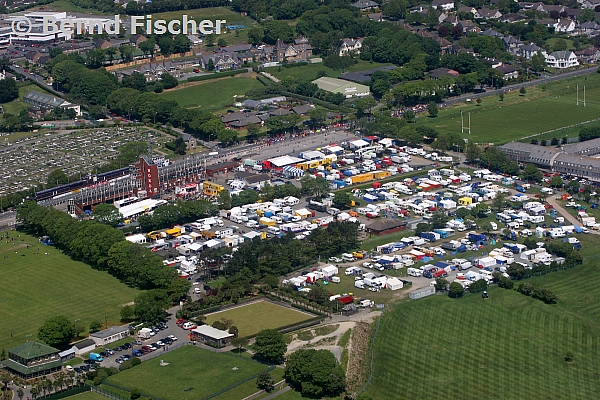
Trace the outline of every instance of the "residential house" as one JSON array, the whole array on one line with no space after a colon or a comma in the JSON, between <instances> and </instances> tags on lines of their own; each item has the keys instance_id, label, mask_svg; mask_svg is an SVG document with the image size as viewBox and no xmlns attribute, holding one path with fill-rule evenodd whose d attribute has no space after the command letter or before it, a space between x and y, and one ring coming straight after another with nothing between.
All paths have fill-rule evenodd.
<instances>
[{"instance_id":1,"label":"residential house","mask_svg":"<svg viewBox=\"0 0 600 400\"><path fill-rule=\"evenodd\" d=\"M297 61L305 61L312 56L312 47L309 43L293 44L286 44L280 39L278 39L274 46L266 46L264 47L260 56L262 60L270 62L281 62L286 61L290 62Z\"/></svg>"},{"instance_id":2,"label":"residential house","mask_svg":"<svg viewBox=\"0 0 600 400\"><path fill-rule=\"evenodd\" d=\"M101 39L97 39L94 43L95 48L104 50L108 48L113 47L111 42L108 40L100 38Z\"/></svg>"},{"instance_id":3,"label":"residential house","mask_svg":"<svg viewBox=\"0 0 600 400\"><path fill-rule=\"evenodd\" d=\"M301 115L305 115L309 113L310 111L315 109L315 106L310 104L305 105L299 106L298 106L291 108L291 111L295 114Z\"/></svg>"},{"instance_id":4,"label":"residential house","mask_svg":"<svg viewBox=\"0 0 600 400\"><path fill-rule=\"evenodd\" d=\"M369 0L359 0L356 2L351 4L351 6L355 7L361 10L362 11L367 11L378 8L379 4L373 1Z\"/></svg>"},{"instance_id":5,"label":"residential house","mask_svg":"<svg viewBox=\"0 0 600 400\"><path fill-rule=\"evenodd\" d=\"M442 56L443 55L449 53L450 50L452 46L452 42L451 42L448 40L447 39L438 37L438 38L435 39L438 43L440 46Z\"/></svg>"},{"instance_id":6,"label":"residential house","mask_svg":"<svg viewBox=\"0 0 600 400\"><path fill-rule=\"evenodd\" d=\"M576 26L575 22L573 20L567 19L559 19L557 23L554 25L555 29L555 32L559 32L570 33L574 31Z\"/></svg>"},{"instance_id":7,"label":"residential house","mask_svg":"<svg viewBox=\"0 0 600 400\"><path fill-rule=\"evenodd\" d=\"M7 79L11 79L16 80L16 76L13 74L9 72L4 71L6 70L1 70L0 73L0 80Z\"/></svg>"},{"instance_id":8,"label":"residential house","mask_svg":"<svg viewBox=\"0 0 600 400\"><path fill-rule=\"evenodd\" d=\"M591 33L600 30L600 24L599 24L595 21L589 21L579 25L578 28L581 33Z\"/></svg>"},{"instance_id":9,"label":"residential house","mask_svg":"<svg viewBox=\"0 0 600 400\"><path fill-rule=\"evenodd\" d=\"M360 49L361 49L364 38L347 38L343 39L341 44L339 51L339 55L342 56L350 54L360 54Z\"/></svg>"},{"instance_id":10,"label":"residential house","mask_svg":"<svg viewBox=\"0 0 600 400\"><path fill-rule=\"evenodd\" d=\"M487 9L483 8L478 10L477 11L474 15L476 19L498 19L502 17L502 14L499 10L495 9Z\"/></svg>"},{"instance_id":11,"label":"residential house","mask_svg":"<svg viewBox=\"0 0 600 400\"><path fill-rule=\"evenodd\" d=\"M223 71L238 68L241 64L241 62L235 54L231 53L217 53L219 54L203 55L200 60L202 69L208 70L212 59L212 66L215 71Z\"/></svg>"},{"instance_id":12,"label":"residential house","mask_svg":"<svg viewBox=\"0 0 600 400\"><path fill-rule=\"evenodd\" d=\"M498 71L503 74L503 78L504 80L517 79L519 74L517 69L514 67L510 65L503 64L496 68L494 68Z\"/></svg>"},{"instance_id":13,"label":"residential house","mask_svg":"<svg viewBox=\"0 0 600 400\"><path fill-rule=\"evenodd\" d=\"M569 18L574 20L578 20L579 16L580 12L581 14L581 9L567 8L565 10L563 15L566 14L566 18Z\"/></svg>"},{"instance_id":14,"label":"residential house","mask_svg":"<svg viewBox=\"0 0 600 400\"><path fill-rule=\"evenodd\" d=\"M477 10L475 7L464 6L460 6L458 9L458 12L461 13L469 13L473 14L473 17L476 14Z\"/></svg>"},{"instance_id":15,"label":"residential house","mask_svg":"<svg viewBox=\"0 0 600 400\"><path fill-rule=\"evenodd\" d=\"M593 64L597 63L600 58L600 51L599 49L593 46L580 51L575 51L575 53L580 63L584 63Z\"/></svg>"},{"instance_id":16,"label":"residential house","mask_svg":"<svg viewBox=\"0 0 600 400\"><path fill-rule=\"evenodd\" d=\"M147 40L147 39L144 35L138 34L134 34L129 37L129 45L136 47L139 46L140 43Z\"/></svg>"},{"instance_id":17,"label":"residential house","mask_svg":"<svg viewBox=\"0 0 600 400\"><path fill-rule=\"evenodd\" d=\"M477 33L481 31L481 29L474 24L473 21L467 20L463 21L459 21L457 26L460 26L463 32L463 33L468 34L473 32Z\"/></svg>"},{"instance_id":18,"label":"residential house","mask_svg":"<svg viewBox=\"0 0 600 400\"><path fill-rule=\"evenodd\" d=\"M547 13L555 12L559 14L564 13L567 8L566 6L562 5L555 5L543 4L540 11L543 11Z\"/></svg>"},{"instance_id":19,"label":"residential house","mask_svg":"<svg viewBox=\"0 0 600 400\"><path fill-rule=\"evenodd\" d=\"M383 17L382 13L370 13L365 16L371 21L378 22L383 22Z\"/></svg>"},{"instance_id":20,"label":"residential house","mask_svg":"<svg viewBox=\"0 0 600 400\"><path fill-rule=\"evenodd\" d=\"M161 62L144 64L140 66L136 71L140 73L145 76L147 82L154 82L160 80L163 74L167 73L176 78L179 78L183 75L179 66L169 61L163 61Z\"/></svg>"},{"instance_id":21,"label":"residential house","mask_svg":"<svg viewBox=\"0 0 600 400\"><path fill-rule=\"evenodd\" d=\"M34 64L38 64L38 62L39 58L44 56L44 54L38 51L29 51L25 54L25 58L30 62Z\"/></svg>"},{"instance_id":22,"label":"residential house","mask_svg":"<svg viewBox=\"0 0 600 400\"><path fill-rule=\"evenodd\" d=\"M442 67L440 67L430 71L429 78L432 79L436 80L442 77L446 76L455 78L459 76L460 75L457 71L450 69Z\"/></svg>"},{"instance_id":23,"label":"residential house","mask_svg":"<svg viewBox=\"0 0 600 400\"><path fill-rule=\"evenodd\" d=\"M105 346L113 342L129 337L130 331L128 326L124 325L125 326L117 326L113 327L97 332L91 333L89 337L95 342L97 346Z\"/></svg>"},{"instance_id":24,"label":"residential house","mask_svg":"<svg viewBox=\"0 0 600 400\"><path fill-rule=\"evenodd\" d=\"M459 21L457 17L458 16L453 15L449 15L443 22L449 24L453 25L451 26L455 26L457 25Z\"/></svg>"},{"instance_id":25,"label":"residential house","mask_svg":"<svg viewBox=\"0 0 600 400\"><path fill-rule=\"evenodd\" d=\"M545 55L546 59L546 63L548 67L561 69L579 66L579 62L574 52L570 51L557 51Z\"/></svg>"},{"instance_id":26,"label":"residential house","mask_svg":"<svg viewBox=\"0 0 600 400\"><path fill-rule=\"evenodd\" d=\"M62 367L61 359L59 354L59 350L37 341L29 341L18 346L8 349L8 359L1 362L8 371L22 379L27 380L60 371Z\"/></svg>"},{"instance_id":27,"label":"residential house","mask_svg":"<svg viewBox=\"0 0 600 400\"><path fill-rule=\"evenodd\" d=\"M581 8L584 9L590 9L595 10L596 6L600 6L600 0L583 0L585 1L581 2Z\"/></svg>"},{"instance_id":28,"label":"residential house","mask_svg":"<svg viewBox=\"0 0 600 400\"><path fill-rule=\"evenodd\" d=\"M439 10L448 11L453 11L455 7L455 4L453 0L433 0L432 3L432 7L433 7Z\"/></svg>"},{"instance_id":29,"label":"residential house","mask_svg":"<svg viewBox=\"0 0 600 400\"><path fill-rule=\"evenodd\" d=\"M533 55L538 53L545 54L546 52L544 49L538 46L533 43L531 43L527 45L521 45L518 50L517 53L518 56L528 59L532 59Z\"/></svg>"},{"instance_id":30,"label":"residential house","mask_svg":"<svg viewBox=\"0 0 600 400\"><path fill-rule=\"evenodd\" d=\"M503 42L505 46L506 50L509 54L516 55L519 48L523 43L518 39L513 36L509 35L502 38Z\"/></svg>"},{"instance_id":31,"label":"residential house","mask_svg":"<svg viewBox=\"0 0 600 400\"><path fill-rule=\"evenodd\" d=\"M504 35L492 29L488 29L479 33L482 36L489 36L493 37L504 38Z\"/></svg>"},{"instance_id":32,"label":"residential house","mask_svg":"<svg viewBox=\"0 0 600 400\"><path fill-rule=\"evenodd\" d=\"M236 44L238 45L234 45L223 47L219 47L214 50L215 53L242 53L250 51L254 49L254 46L251 44Z\"/></svg>"},{"instance_id":33,"label":"residential house","mask_svg":"<svg viewBox=\"0 0 600 400\"><path fill-rule=\"evenodd\" d=\"M526 20L526 18L524 15L516 13L512 13L510 14L506 14L499 18L499 21L505 23L515 23L520 22Z\"/></svg>"}]
</instances>

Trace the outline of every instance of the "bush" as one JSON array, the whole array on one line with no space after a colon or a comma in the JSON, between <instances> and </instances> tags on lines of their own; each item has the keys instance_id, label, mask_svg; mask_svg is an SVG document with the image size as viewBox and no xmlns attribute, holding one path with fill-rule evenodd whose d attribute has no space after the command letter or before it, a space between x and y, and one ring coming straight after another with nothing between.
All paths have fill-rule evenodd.
<instances>
[{"instance_id":1,"label":"bush","mask_svg":"<svg viewBox=\"0 0 600 400\"><path fill-rule=\"evenodd\" d=\"M127 361L131 362L132 366L136 366L141 364L141 360L139 358L135 357L134 357Z\"/></svg>"},{"instance_id":2,"label":"bush","mask_svg":"<svg viewBox=\"0 0 600 400\"><path fill-rule=\"evenodd\" d=\"M478 293L487 290L488 286L487 281L483 279L480 279L470 285L469 288L469 292L474 293Z\"/></svg>"},{"instance_id":3,"label":"bush","mask_svg":"<svg viewBox=\"0 0 600 400\"><path fill-rule=\"evenodd\" d=\"M514 283L511 279L501 276L498 281L498 285L500 288L509 289L513 289L514 285Z\"/></svg>"},{"instance_id":4,"label":"bush","mask_svg":"<svg viewBox=\"0 0 600 400\"><path fill-rule=\"evenodd\" d=\"M456 282L452 282L450 285L449 292L449 297L454 298L458 298L462 297L464 293L464 289L463 287L460 283Z\"/></svg>"},{"instance_id":5,"label":"bush","mask_svg":"<svg viewBox=\"0 0 600 400\"><path fill-rule=\"evenodd\" d=\"M140 398L141 394L141 393L140 389L136 388L132 388L131 392L130 393L130 399L135 400Z\"/></svg>"},{"instance_id":6,"label":"bush","mask_svg":"<svg viewBox=\"0 0 600 400\"><path fill-rule=\"evenodd\" d=\"M532 297L536 299L540 300L546 303L547 304L556 304L558 297L551 291L547 289L541 288L539 289L535 289L532 294Z\"/></svg>"},{"instance_id":7,"label":"bush","mask_svg":"<svg viewBox=\"0 0 600 400\"><path fill-rule=\"evenodd\" d=\"M517 290L518 292L527 296L531 296L534 290L534 288L531 284L527 283L523 283L519 285Z\"/></svg>"},{"instance_id":8,"label":"bush","mask_svg":"<svg viewBox=\"0 0 600 400\"><path fill-rule=\"evenodd\" d=\"M124 371L133 367L131 360L128 360L119 365L119 369L120 371Z\"/></svg>"}]
</instances>

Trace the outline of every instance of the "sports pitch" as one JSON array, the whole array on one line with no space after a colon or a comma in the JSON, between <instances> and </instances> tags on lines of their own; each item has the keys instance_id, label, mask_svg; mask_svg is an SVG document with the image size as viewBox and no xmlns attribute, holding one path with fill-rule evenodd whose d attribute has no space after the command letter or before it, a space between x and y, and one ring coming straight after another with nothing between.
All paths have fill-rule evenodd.
<instances>
[{"instance_id":1,"label":"sports pitch","mask_svg":"<svg viewBox=\"0 0 600 400\"><path fill-rule=\"evenodd\" d=\"M480 106L474 101L445 109L440 109L438 117L433 118L423 115L417 119L416 126L425 125L435 128L441 133L454 133L479 143L487 143L502 144L528 136L599 118L600 114L600 74L594 73L590 75L527 88L525 95L521 95L518 90L506 94L502 102L497 95L483 98ZM471 135L467 129L461 134L461 110L463 113L464 127L468 128L468 116L470 112L471 126ZM586 84L586 107L583 106L583 88ZM577 103L577 85L579 85L579 107ZM562 138L561 130L555 135Z\"/></svg>"},{"instance_id":2,"label":"sports pitch","mask_svg":"<svg viewBox=\"0 0 600 400\"><path fill-rule=\"evenodd\" d=\"M78 325L83 325L87 329L92 321L105 322L105 316L110 323L118 323L120 319L120 306L132 302L139 291L123 284L106 272L98 271L83 263L74 261L54 247L42 245L36 238L12 230L7 242L3 231L0 243L0 276L2 276L2 288L0 294L0 313L3 317L0 326L0 348L6 349L37 338L37 330L48 318L58 315L63 315L71 319Z\"/></svg>"},{"instance_id":3,"label":"sports pitch","mask_svg":"<svg viewBox=\"0 0 600 400\"><path fill-rule=\"evenodd\" d=\"M185 346L145 362L140 365L107 378L108 387L110 391L110 383L127 388L139 388L143 393L169 400L192 400L201 399L214 393L237 383L268 368L267 366L247 358L207 350L193 346ZM161 360L169 364L165 366L160 365Z\"/></svg>"},{"instance_id":4,"label":"sports pitch","mask_svg":"<svg viewBox=\"0 0 600 400\"><path fill-rule=\"evenodd\" d=\"M383 317L375 345L375 356L373 379L367 391L373 398L434 399L458 398L469 399L597 399L600 392L600 359L599 310L600 290L597 284L597 269L600 264L600 257L594 257L593 248L598 239L589 235L580 239L584 247L585 264L572 269L530 279L525 282L552 290L560 297L557 305L548 305L512 290L491 288L489 301L483 301L479 295L468 295L461 299L451 299L446 296L434 296L421 300L400 304ZM574 361L568 364L564 358L567 352L573 352Z\"/></svg>"},{"instance_id":5,"label":"sports pitch","mask_svg":"<svg viewBox=\"0 0 600 400\"><path fill-rule=\"evenodd\" d=\"M273 329L307 320L314 317L313 315L291 308L281 306L265 301L259 301L223 311L208 314L205 323L210 324L223 318L231 320L238 329L241 337L253 335L265 329Z\"/></svg>"}]
</instances>

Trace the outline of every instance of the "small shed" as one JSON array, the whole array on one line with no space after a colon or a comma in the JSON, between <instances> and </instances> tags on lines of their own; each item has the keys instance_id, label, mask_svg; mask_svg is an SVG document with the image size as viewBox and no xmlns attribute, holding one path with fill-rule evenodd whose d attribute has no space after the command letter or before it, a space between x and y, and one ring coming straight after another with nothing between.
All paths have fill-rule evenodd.
<instances>
[{"instance_id":1,"label":"small shed","mask_svg":"<svg viewBox=\"0 0 600 400\"><path fill-rule=\"evenodd\" d=\"M103 346L116 341L129 337L129 326L116 326L97 332L90 334L90 338L94 341L97 346Z\"/></svg>"},{"instance_id":2,"label":"small shed","mask_svg":"<svg viewBox=\"0 0 600 400\"><path fill-rule=\"evenodd\" d=\"M78 356L92 351L95 350L96 346L96 342L92 339L88 339L74 344L71 349L73 350L75 355Z\"/></svg>"},{"instance_id":3,"label":"small shed","mask_svg":"<svg viewBox=\"0 0 600 400\"><path fill-rule=\"evenodd\" d=\"M196 339L201 341L210 346L219 348L229 345L234 335L226 331L220 330L208 325L202 325L192 330L192 334Z\"/></svg>"}]
</instances>

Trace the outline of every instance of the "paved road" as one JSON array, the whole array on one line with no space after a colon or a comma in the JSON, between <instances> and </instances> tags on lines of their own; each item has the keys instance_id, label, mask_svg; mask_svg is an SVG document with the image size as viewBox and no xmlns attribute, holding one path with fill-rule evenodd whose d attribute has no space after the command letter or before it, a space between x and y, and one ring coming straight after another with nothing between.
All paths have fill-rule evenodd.
<instances>
[{"instance_id":1,"label":"paved road","mask_svg":"<svg viewBox=\"0 0 600 400\"><path fill-rule=\"evenodd\" d=\"M12 229L14 227L16 219L16 211L8 211L6 212L0 213L0 230Z\"/></svg>"}]
</instances>

